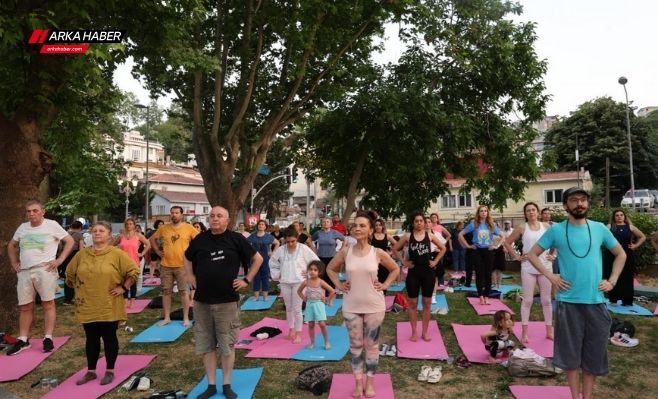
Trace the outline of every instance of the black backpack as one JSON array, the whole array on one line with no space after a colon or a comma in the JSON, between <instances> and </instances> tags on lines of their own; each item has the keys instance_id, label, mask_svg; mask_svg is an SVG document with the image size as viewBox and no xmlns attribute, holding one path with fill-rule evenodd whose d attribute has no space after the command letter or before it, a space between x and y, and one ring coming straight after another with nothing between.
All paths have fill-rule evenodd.
<instances>
[{"instance_id":1,"label":"black backpack","mask_svg":"<svg viewBox=\"0 0 658 399\"><path fill-rule=\"evenodd\" d=\"M613 317L611 324L610 331L610 336L613 336L616 332L623 333L627 334L629 337L633 337L635 333L635 328L633 324L628 321L622 320Z\"/></svg>"},{"instance_id":2,"label":"black backpack","mask_svg":"<svg viewBox=\"0 0 658 399\"><path fill-rule=\"evenodd\" d=\"M148 308L155 309L161 309L163 306L163 297L161 296L157 296L159 297L154 297L148 305Z\"/></svg>"},{"instance_id":3,"label":"black backpack","mask_svg":"<svg viewBox=\"0 0 658 399\"><path fill-rule=\"evenodd\" d=\"M321 365L316 365L306 368L299 372L299 373L295 380L295 384L299 389L311 391L314 395L318 396L329 391L332 379L332 371Z\"/></svg>"}]
</instances>

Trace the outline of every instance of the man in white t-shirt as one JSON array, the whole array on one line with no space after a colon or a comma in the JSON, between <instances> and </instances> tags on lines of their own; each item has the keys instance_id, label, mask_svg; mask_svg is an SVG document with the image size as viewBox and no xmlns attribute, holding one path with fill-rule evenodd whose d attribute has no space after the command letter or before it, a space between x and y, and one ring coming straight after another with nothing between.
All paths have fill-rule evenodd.
<instances>
[{"instance_id":1,"label":"man in white t-shirt","mask_svg":"<svg viewBox=\"0 0 658 399\"><path fill-rule=\"evenodd\" d=\"M37 293L41 296L44 313L45 337L43 341L43 352L51 352L54 348L52 337L55 324L56 314L54 298L58 287L58 274L57 269L64 261L73 248L74 240L57 222L44 218L45 212L41 203L37 200L31 200L26 203L27 222L20 225L8 245L8 255L12 267L17 274L17 290L19 310L19 334L17 342L7 351L7 355L15 355L26 349L30 348L29 337L29 332L33 319L34 302ZM57 257L57 252L60 241L64 244L61 253Z\"/></svg>"}]
</instances>

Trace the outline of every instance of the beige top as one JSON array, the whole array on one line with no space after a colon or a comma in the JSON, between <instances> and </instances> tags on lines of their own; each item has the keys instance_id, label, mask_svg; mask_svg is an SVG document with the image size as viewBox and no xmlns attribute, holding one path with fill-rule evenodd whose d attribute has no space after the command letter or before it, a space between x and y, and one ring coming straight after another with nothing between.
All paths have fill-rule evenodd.
<instances>
[{"instance_id":1,"label":"beige top","mask_svg":"<svg viewBox=\"0 0 658 399\"><path fill-rule=\"evenodd\" d=\"M378 261L376 248L371 246L367 255L360 257L353 254L354 247L349 247L345 261L347 279L350 283L350 290L344 295L343 302L343 311L350 313L357 313L361 314L385 312L385 301L383 291L377 291L374 287L374 282L377 281Z\"/></svg>"},{"instance_id":2,"label":"beige top","mask_svg":"<svg viewBox=\"0 0 658 399\"><path fill-rule=\"evenodd\" d=\"M92 247L85 248L77 253L68 265L66 272L66 284L75 288L76 307L75 312L76 320L81 323L87 323L101 321L115 321L127 319L123 295L112 296L109 291L123 283L128 278L137 279L139 275L139 270L133 261L127 254L117 247L109 246L95 255Z\"/></svg>"}]
</instances>

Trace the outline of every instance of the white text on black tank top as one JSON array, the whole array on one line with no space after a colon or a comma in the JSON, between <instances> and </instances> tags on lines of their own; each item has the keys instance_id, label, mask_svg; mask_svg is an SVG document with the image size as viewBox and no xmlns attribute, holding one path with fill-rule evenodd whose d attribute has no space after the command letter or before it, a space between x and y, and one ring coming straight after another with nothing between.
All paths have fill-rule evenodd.
<instances>
[{"instance_id":1,"label":"white text on black tank top","mask_svg":"<svg viewBox=\"0 0 658 399\"><path fill-rule=\"evenodd\" d=\"M418 256L420 256L431 253L430 252L430 247L426 245L422 242L416 242L414 243L410 243L409 247L410 251L414 251Z\"/></svg>"}]
</instances>

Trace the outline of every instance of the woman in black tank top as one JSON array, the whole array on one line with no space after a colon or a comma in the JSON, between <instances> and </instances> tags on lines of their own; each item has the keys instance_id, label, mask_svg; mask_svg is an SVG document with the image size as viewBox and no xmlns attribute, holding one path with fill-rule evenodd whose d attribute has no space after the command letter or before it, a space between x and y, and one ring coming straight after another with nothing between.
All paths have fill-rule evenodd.
<instances>
[{"instance_id":1,"label":"woman in black tank top","mask_svg":"<svg viewBox=\"0 0 658 399\"><path fill-rule=\"evenodd\" d=\"M398 242L396 240L386 234L385 226L385 222L381 219L377 219L375 222L374 232L371 239L371 244L373 247L381 249L389 253L390 245L394 245ZM381 284L388 278L389 272L384 266L380 264L378 268L378 280Z\"/></svg>"},{"instance_id":2,"label":"woman in black tank top","mask_svg":"<svg viewBox=\"0 0 658 399\"><path fill-rule=\"evenodd\" d=\"M401 238L393 248L393 256L402 261L404 265L409 268L406 280L406 286L409 305L408 310L411 327L411 341L417 341L417 307L418 297L421 292L423 297L422 324L422 337L426 342L431 340L428 333L431 314L431 298L434 292L435 278L434 270L446 251L445 247L436 236L427 234L424 216L420 213L412 215L413 231ZM408 242L408 259L402 259L399 252ZM432 260L431 242L437 246L439 254Z\"/></svg>"}]
</instances>

